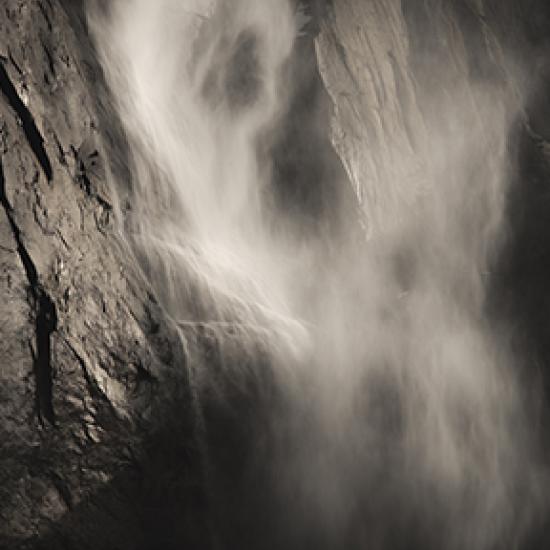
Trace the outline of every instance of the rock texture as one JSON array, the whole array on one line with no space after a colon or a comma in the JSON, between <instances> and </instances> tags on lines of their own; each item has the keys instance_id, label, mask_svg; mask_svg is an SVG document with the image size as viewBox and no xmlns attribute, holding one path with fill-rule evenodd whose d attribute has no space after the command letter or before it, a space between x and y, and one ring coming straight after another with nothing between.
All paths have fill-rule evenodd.
<instances>
[{"instance_id":1,"label":"rock texture","mask_svg":"<svg viewBox=\"0 0 550 550\"><path fill-rule=\"evenodd\" d=\"M414 86L414 79L409 62L409 41L406 22L402 14L401 1L386 2L336 2L328 4L316 42L320 73L334 105L334 115L332 125L332 140L365 211L364 218L370 232L391 214L393 204L411 196L409 189L405 194L399 181L418 188L421 184L420 168L422 160L416 143L425 141L425 125L420 112Z\"/></svg>"},{"instance_id":2,"label":"rock texture","mask_svg":"<svg viewBox=\"0 0 550 550\"><path fill-rule=\"evenodd\" d=\"M381 229L403 203L412 205L441 168L438 164L438 146L456 134L467 143L469 133L478 132L486 144L506 137L509 159L507 178L510 184L506 200L507 241L493 279L495 307L517 322L525 339L523 345L536 349L542 362L548 357L547 308L540 305L546 294L543 281L547 280L546 259L550 249L545 238L547 223L545 187L548 171L548 107L550 42L547 37L550 26L550 9L545 1L452 0L369 1L351 0L344 2L317 2L324 7L315 43L320 73L332 101L331 139L362 205L364 223L370 232ZM505 113L506 125L495 128L491 113Z\"/></svg>"},{"instance_id":3,"label":"rock texture","mask_svg":"<svg viewBox=\"0 0 550 550\"><path fill-rule=\"evenodd\" d=\"M316 43L321 75L334 104L332 139L363 207L365 221L371 234L381 228L402 209L412 205L428 186L438 168L438 147L477 129L487 141L498 137L487 112L485 94L490 94L493 107L515 115L520 99L515 97L517 81L506 79L508 68L503 57L502 46L481 13L477 14L468 2L402 2L398 0L386 2L329 2Z\"/></svg>"},{"instance_id":4,"label":"rock texture","mask_svg":"<svg viewBox=\"0 0 550 550\"><path fill-rule=\"evenodd\" d=\"M186 362L177 330L168 325L115 226L111 166L107 159L114 124L104 136L100 130L102 117L108 116L108 107L97 103L100 76L86 55L93 56L76 3L68 3L69 15L58 2L6 0L0 8L0 290L3 300L0 309L0 547L20 547L139 548L152 539L169 549L171 539L186 540L202 530L198 524L188 529L193 514L183 509L200 508L200 472L197 467L193 414ZM172 479L174 468L178 470L177 480Z\"/></svg>"}]
</instances>

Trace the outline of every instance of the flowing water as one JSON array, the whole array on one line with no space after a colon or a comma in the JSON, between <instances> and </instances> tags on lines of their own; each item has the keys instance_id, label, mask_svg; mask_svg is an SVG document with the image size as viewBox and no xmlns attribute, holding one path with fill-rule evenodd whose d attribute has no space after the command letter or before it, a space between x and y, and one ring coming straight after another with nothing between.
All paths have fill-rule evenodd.
<instances>
[{"instance_id":1,"label":"flowing water","mask_svg":"<svg viewBox=\"0 0 550 550\"><path fill-rule=\"evenodd\" d=\"M89 16L103 67L128 138L131 155L132 190L124 216L124 231L167 314L181 327L184 341L199 333L216 351L195 367L193 376L199 396L216 405L204 404L204 430L219 433L206 446L206 461L211 463L210 486L222 547L281 548L493 548L501 544L511 549L532 515L537 472L532 460L528 426L511 350L486 315L487 276L504 232L504 204L510 168L506 140L514 114L494 101L493 89L458 85L446 128L434 129L421 147L427 161L421 187L400 181L376 192L403 196L377 217L383 220L367 237L359 198L348 200L350 187L342 169L323 174L333 192L320 208L310 206L326 189L317 189L314 170L289 183L280 141L293 148L291 103L296 92L289 69L299 52L307 16L287 0L116 0L107 7L90 4ZM310 124L311 143L328 130L327 124ZM293 163L327 164L318 151ZM308 191L296 193L292 185L301 185ZM363 187L373 184L365 174Z\"/></svg>"}]
</instances>

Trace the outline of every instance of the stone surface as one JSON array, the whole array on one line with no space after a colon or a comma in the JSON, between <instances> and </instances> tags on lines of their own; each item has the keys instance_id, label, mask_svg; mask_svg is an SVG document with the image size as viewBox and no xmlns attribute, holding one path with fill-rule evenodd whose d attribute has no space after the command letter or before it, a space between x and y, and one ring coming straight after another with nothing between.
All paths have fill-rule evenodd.
<instances>
[{"instance_id":1,"label":"stone surface","mask_svg":"<svg viewBox=\"0 0 550 550\"><path fill-rule=\"evenodd\" d=\"M170 537L193 538L202 528L187 529L192 514L183 508L200 508L200 475L186 360L177 329L167 323L117 229L111 184L117 166L111 140L115 123L103 135L101 117L108 117L108 106L97 101L101 77L89 58L94 55L86 37L77 3L70 3L67 12L59 2L8 0L0 6L0 291L3 299L0 308L0 434L0 547L58 547L133 548L146 546L151 537L170 545ZM167 450L159 434L167 431L171 442ZM182 474L175 485L170 477L174 467Z\"/></svg>"},{"instance_id":2,"label":"stone surface","mask_svg":"<svg viewBox=\"0 0 550 550\"><path fill-rule=\"evenodd\" d=\"M329 2L316 42L320 73L334 104L334 115L332 125L332 140L365 211L364 217L370 233L393 213L395 201L412 200L422 184L420 152L417 147L425 138L425 125L418 106L409 59L409 42L406 23L401 12L401 1L386 2Z\"/></svg>"}]
</instances>

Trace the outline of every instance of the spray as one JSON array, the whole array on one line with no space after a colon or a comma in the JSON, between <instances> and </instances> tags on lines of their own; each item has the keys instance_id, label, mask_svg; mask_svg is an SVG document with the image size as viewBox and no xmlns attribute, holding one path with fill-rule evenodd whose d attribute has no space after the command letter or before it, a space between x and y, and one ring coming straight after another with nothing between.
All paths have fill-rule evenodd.
<instances>
[{"instance_id":1,"label":"spray","mask_svg":"<svg viewBox=\"0 0 550 550\"><path fill-rule=\"evenodd\" d=\"M217 343L224 376L239 387L239 400L251 389L247 381L268 363L276 373L270 380L284 397L262 437L270 439L264 490L272 494L284 547L351 548L392 548L415 542L425 548L489 548L517 534L518 514L530 500L529 480L522 463L529 454L521 398L508 353L484 317L485 279L502 228L507 166L506 141L511 114L494 107L489 89L474 90L476 109L482 110L491 130L488 135L463 99L473 87L457 88L452 131L441 129L422 145L427 164L422 194L395 202L394 211L385 211L371 237L357 240L361 195L356 200L357 211L332 213L350 221L338 234L301 235L300 204L289 215L272 204L273 159L257 150L284 120L291 92L284 80L304 16L286 0L158 0L118 0L102 11L90 7L90 21L107 78L129 140L132 158L132 207L125 221L125 233L165 310L187 335L201 333ZM196 384L215 386L219 374L206 359L195 376ZM228 417L240 406L222 383L216 388ZM343 177L334 187L342 189L349 185Z\"/></svg>"}]
</instances>

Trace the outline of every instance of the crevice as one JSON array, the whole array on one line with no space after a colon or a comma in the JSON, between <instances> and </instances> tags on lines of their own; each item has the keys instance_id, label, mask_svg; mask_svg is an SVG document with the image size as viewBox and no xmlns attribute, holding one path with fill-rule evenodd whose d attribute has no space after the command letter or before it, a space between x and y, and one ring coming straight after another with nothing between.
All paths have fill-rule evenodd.
<instances>
[{"instance_id":1,"label":"crevice","mask_svg":"<svg viewBox=\"0 0 550 550\"><path fill-rule=\"evenodd\" d=\"M34 367L35 373L37 396L37 403L40 413L42 419L46 419L51 425L55 424L55 416L53 406L53 382L51 358L51 334L57 330L57 318L55 305L49 296L40 288L35 324L36 334L36 346L37 350Z\"/></svg>"},{"instance_id":2,"label":"crevice","mask_svg":"<svg viewBox=\"0 0 550 550\"><path fill-rule=\"evenodd\" d=\"M19 96L16 89L10 79L4 65L0 62L0 89L6 98L9 104L21 121L22 127L28 142L48 181L52 180L53 175L51 163L44 147L44 140L36 124L32 115Z\"/></svg>"},{"instance_id":3,"label":"crevice","mask_svg":"<svg viewBox=\"0 0 550 550\"><path fill-rule=\"evenodd\" d=\"M47 60L48 68L50 73L54 78L56 75L56 73L54 61L53 57L48 47L45 43L41 41L41 45Z\"/></svg>"},{"instance_id":4,"label":"crevice","mask_svg":"<svg viewBox=\"0 0 550 550\"><path fill-rule=\"evenodd\" d=\"M358 82L350 65L347 53L344 47L340 42L337 36L331 33L332 34L331 38L333 39L334 43L335 50L339 59L342 63L356 90L361 90L361 87ZM380 104L380 98L379 101Z\"/></svg>"},{"instance_id":5,"label":"crevice","mask_svg":"<svg viewBox=\"0 0 550 550\"><path fill-rule=\"evenodd\" d=\"M397 98L402 110L402 121L404 129L411 147L415 153L419 153L419 147L415 136L414 125L410 119L410 114L412 109L411 100L407 92L407 86L405 80L398 63L392 51L389 51L388 55L393 74Z\"/></svg>"},{"instance_id":6,"label":"crevice","mask_svg":"<svg viewBox=\"0 0 550 550\"><path fill-rule=\"evenodd\" d=\"M69 510L73 508L74 504L72 496L69 488L66 483L61 476L54 472L52 474L52 482L55 488L65 505Z\"/></svg>"},{"instance_id":7,"label":"crevice","mask_svg":"<svg viewBox=\"0 0 550 550\"><path fill-rule=\"evenodd\" d=\"M17 247L17 251L24 269L28 283L29 301L32 307L35 326L35 346L31 348L33 359L33 371L35 379L35 395L37 415L42 424L46 421L55 426L55 415L53 405L53 373L51 355L51 335L57 328L57 317L55 305L41 285L36 267L23 243L20 230L15 221L12 208L6 196L4 173L0 162L0 204L4 209Z\"/></svg>"},{"instance_id":8,"label":"crevice","mask_svg":"<svg viewBox=\"0 0 550 550\"><path fill-rule=\"evenodd\" d=\"M8 49L8 58L12 65L16 70L19 74L21 76L23 75L23 71L19 65L15 60L9 48ZM4 58L5 62L9 60Z\"/></svg>"},{"instance_id":9,"label":"crevice","mask_svg":"<svg viewBox=\"0 0 550 550\"><path fill-rule=\"evenodd\" d=\"M61 338L76 359L80 367L90 395L106 403L116 415L113 405L107 396L97 383L90 373L85 360L82 356L70 342L66 336L62 335Z\"/></svg>"},{"instance_id":10,"label":"crevice","mask_svg":"<svg viewBox=\"0 0 550 550\"><path fill-rule=\"evenodd\" d=\"M52 22L42 2L38 2L38 7L40 11L46 22L49 31L51 32L53 27L52 26Z\"/></svg>"}]
</instances>

